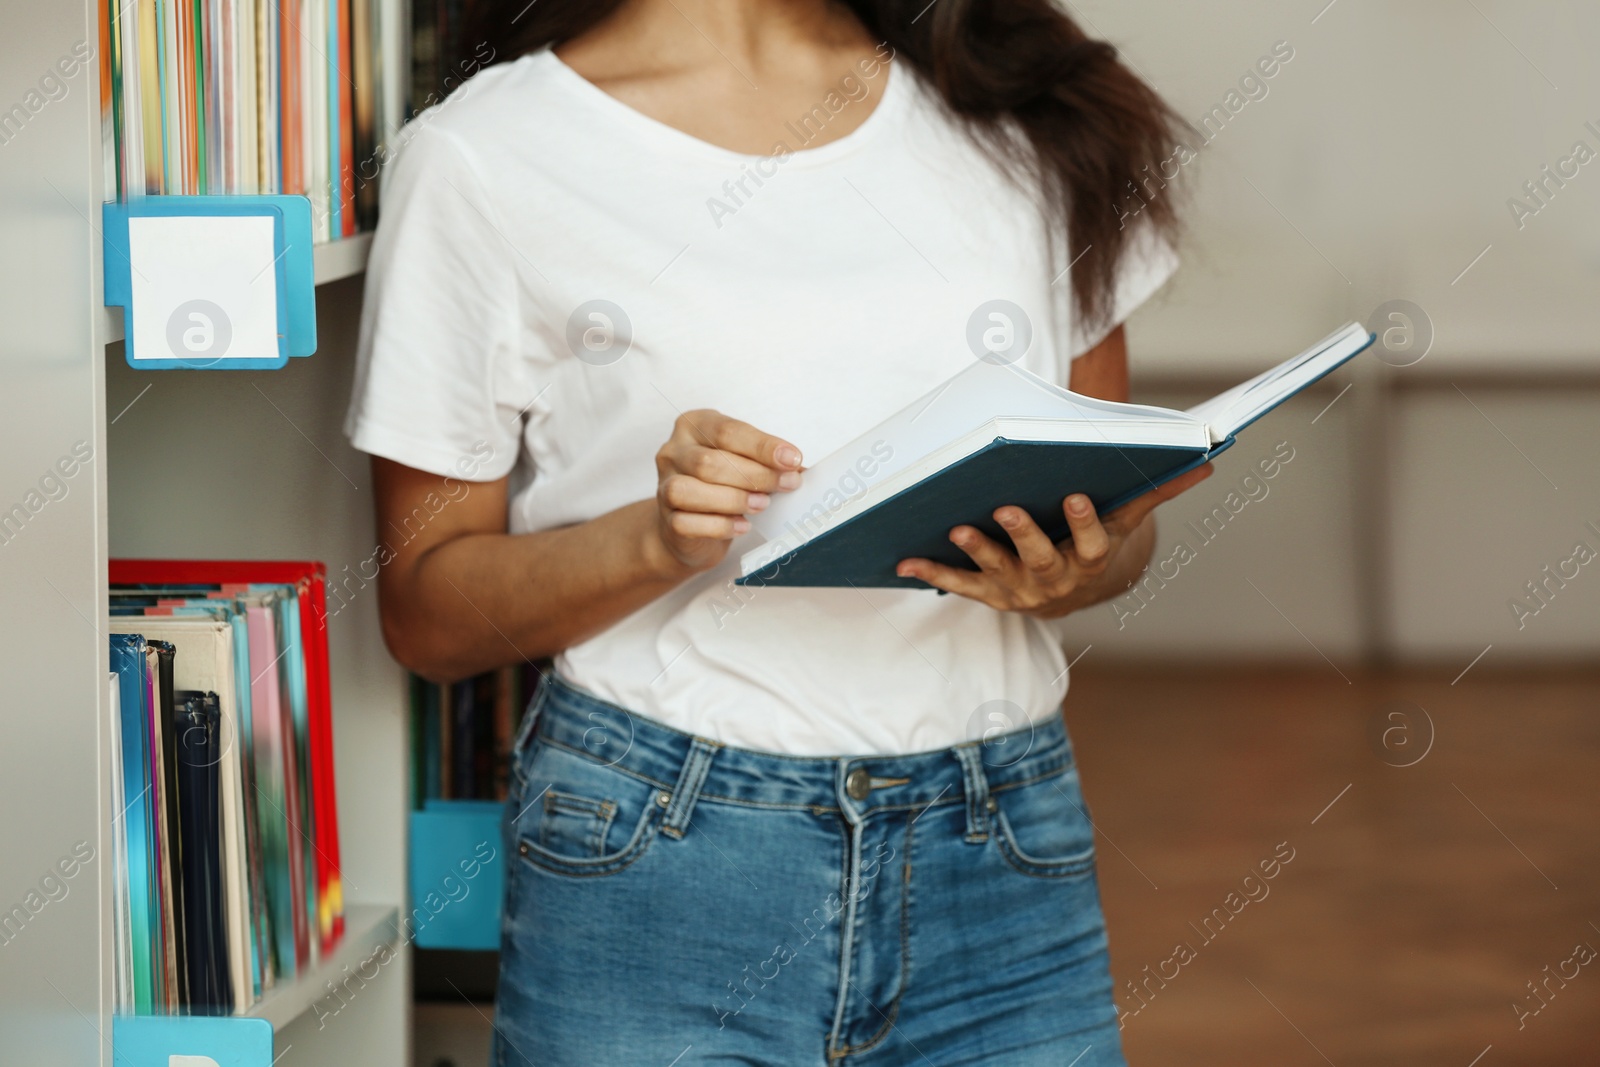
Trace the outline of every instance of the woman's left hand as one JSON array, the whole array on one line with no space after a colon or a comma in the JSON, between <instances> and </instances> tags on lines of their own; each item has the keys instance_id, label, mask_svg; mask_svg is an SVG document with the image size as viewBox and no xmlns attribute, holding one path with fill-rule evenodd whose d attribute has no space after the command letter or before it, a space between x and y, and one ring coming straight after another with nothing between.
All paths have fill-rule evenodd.
<instances>
[{"instance_id":1,"label":"woman's left hand","mask_svg":"<svg viewBox=\"0 0 1600 1067\"><path fill-rule=\"evenodd\" d=\"M999 610L1021 612L1041 619L1057 618L1120 593L1146 566L1153 543L1151 535L1139 536L1142 524L1154 508L1207 478L1213 469L1208 463L1144 494L1100 519L1086 495L1072 494L1062 501L1071 539L1054 545L1022 507L999 507L992 515L1010 536L1014 549L998 544L973 526L955 526L949 538L980 567L976 572L917 558L902 560L896 569L899 576L916 578L942 590L977 600Z\"/></svg>"}]
</instances>

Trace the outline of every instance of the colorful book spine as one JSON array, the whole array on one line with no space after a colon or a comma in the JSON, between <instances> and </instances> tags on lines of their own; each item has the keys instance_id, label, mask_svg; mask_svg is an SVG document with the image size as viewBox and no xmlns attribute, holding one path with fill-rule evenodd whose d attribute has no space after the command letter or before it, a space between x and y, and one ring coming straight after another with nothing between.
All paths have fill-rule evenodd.
<instances>
[{"instance_id":1,"label":"colorful book spine","mask_svg":"<svg viewBox=\"0 0 1600 1067\"><path fill-rule=\"evenodd\" d=\"M359 177L363 157L379 158L379 143L372 134L374 101L384 99L382 48L394 45L380 36L375 0L103 0L100 29L102 180L107 200L141 196L290 193L312 200L315 241L339 240L374 226L376 181L364 195Z\"/></svg>"},{"instance_id":2,"label":"colorful book spine","mask_svg":"<svg viewBox=\"0 0 1600 1067\"><path fill-rule=\"evenodd\" d=\"M327 639L325 569L321 563L209 561L113 560L111 568L112 629L126 634L140 628L157 632L175 649L165 673L158 660L147 669L153 679L186 677L185 691L223 690L218 705L218 743L230 761L216 777L200 780L216 793L217 817L207 821L222 844L203 873L188 866L183 840L157 828L154 867L170 873L155 886L160 897L154 930L141 938L163 966L159 989L145 1010L160 1012L206 1009L242 1012L274 986L303 973L336 948L344 931ZM162 817L169 796L177 801L178 817L166 816L167 825L182 825L186 793L162 781L183 763L159 758L166 738L182 742L170 716L147 721L153 765L146 774L160 789L143 800L153 819ZM210 673L199 677L197 625L209 635ZM130 976L117 987L118 1001L139 1010ZM133 930L131 903L118 912L118 929ZM163 707L159 685L143 706ZM163 644L148 636L141 647L158 648ZM195 889L220 882L220 893Z\"/></svg>"},{"instance_id":3,"label":"colorful book spine","mask_svg":"<svg viewBox=\"0 0 1600 1067\"><path fill-rule=\"evenodd\" d=\"M520 667L505 667L443 686L412 675L409 690L412 756L412 807L419 810L434 800L505 800L508 792L511 749L542 668L531 663Z\"/></svg>"}]
</instances>

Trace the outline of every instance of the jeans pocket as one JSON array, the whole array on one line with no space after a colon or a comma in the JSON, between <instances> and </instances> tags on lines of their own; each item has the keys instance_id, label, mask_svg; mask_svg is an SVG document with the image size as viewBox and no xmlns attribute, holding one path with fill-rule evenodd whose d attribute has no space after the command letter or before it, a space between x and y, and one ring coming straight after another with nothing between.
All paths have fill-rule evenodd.
<instances>
[{"instance_id":1,"label":"jeans pocket","mask_svg":"<svg viewBox=\"0 0 1600 1067\"><path fill-rule=\"evenodd\" d=\"M551 788L546 790L542 800L543 812L538 829L538 842L545 851L579 857L598 857L605 853L608 832L617 810L616 801L574 795Z\"/></svg>"},{"instance_id":2,"label":"jeans pocket","mask_svg":"<svg viewBox=\"0 0 1600 1067\"><path fill-rule=\"evenodd\" d=\"M1050 878L1088 877L1094 869L1094 829L1087 813L1075 767L1064 772L1017 788L1001 791L990 798L996 826L995 838L1002 856L1011 867L1028 876Z\"/></svg>"},{"instance_id":3,"label":"jeans pocket","mask_svg":"<svg viewBox=\"0 0 1600 1067\"><path fill-rule=\"evenodd\" d=\"M520 809L512 820L512 838L519 857L534 867L556 874L579 877L593 877L616 873L639 859L655 838L664 810L657 799L662 791L650 783L569 750L536 740L526 754L526 777Z\"/></svg>"}]
</instances>

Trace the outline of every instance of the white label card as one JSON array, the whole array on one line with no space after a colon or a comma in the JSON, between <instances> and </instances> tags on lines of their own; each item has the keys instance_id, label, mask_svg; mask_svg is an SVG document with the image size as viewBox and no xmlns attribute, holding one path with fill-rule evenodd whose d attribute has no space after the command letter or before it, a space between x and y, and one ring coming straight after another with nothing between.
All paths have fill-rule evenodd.
<instances>
[{"instance_id":1,"label":"white label card","mask_svg":"<svg viewBox=\"0 0 1600 1067\"><path fill-rule=\"evenodd\" d=\"M275 254L272 216L228 216L133 217L129 219L133 359L177 359L201 368L234 359L279 359Z\"/></svg>"}]
</instances>

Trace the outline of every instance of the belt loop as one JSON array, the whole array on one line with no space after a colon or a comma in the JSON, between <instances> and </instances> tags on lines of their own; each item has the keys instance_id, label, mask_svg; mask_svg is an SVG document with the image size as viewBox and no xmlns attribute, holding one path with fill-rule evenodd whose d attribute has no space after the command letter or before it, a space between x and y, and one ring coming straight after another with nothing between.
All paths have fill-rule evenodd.
<instances>
[{"instance_id":1,"label":"belt loop","mask_svg":"<svg viewBox=\"0 0 1600 1067\"><path fill-rule=\"evenodd\" d=\"M681 838L688 826L694 806L700 793L718 746L697 736L693 741L675 786L667 802L667 809L662 825L662 832L676 839Z\"/></svg>"},{"instance_id":2,"label":"belt loop","mask_svg":"<svg viewBox=\"0 0 1600 1067\"><path fill-rule=\"evenodd\" d=\"M964 840L970 843L983 843L989 839L989 786L982 762L980 745L974 743L956 746L953 750L962 767L967 819Z\"/></svg>"}]
</instances>

